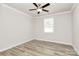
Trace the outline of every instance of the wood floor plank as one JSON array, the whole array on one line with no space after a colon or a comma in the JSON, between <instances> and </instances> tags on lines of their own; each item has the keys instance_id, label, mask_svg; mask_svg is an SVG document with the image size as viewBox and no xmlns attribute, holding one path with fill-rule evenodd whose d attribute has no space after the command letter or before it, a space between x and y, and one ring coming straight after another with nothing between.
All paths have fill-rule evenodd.
<instances>
[{"instance_id":1,"label":"wood floor plank","mask_svg":"<svg viewBox=\"0 0 79 59\"><path fill-rule=\"evenodd\" d=\"M68 45L61 44L52 42L44 41L37 40L33 40L28 42L27 42L21 45L15 47L11 49L1 52L0 51L0 56L77 56L77 54L74 50L72 46Z\"/></svg>"}]
</instances>

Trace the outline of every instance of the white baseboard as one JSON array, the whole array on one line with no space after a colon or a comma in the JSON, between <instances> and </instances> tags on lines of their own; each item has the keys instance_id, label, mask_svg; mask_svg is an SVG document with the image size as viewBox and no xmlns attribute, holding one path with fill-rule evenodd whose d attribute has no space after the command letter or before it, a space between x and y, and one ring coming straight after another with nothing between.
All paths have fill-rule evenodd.
<instances>
[{"instance_id":1,"label":"white baseboard","mask_svg":"<svg viewBox=\"0 0 79 59\"><path fill-rule=\"evenodd\" d=\"M41 39L35 39L38 40L46 41L53 42L61 44L69 45L72 46L72 44L63 42L56 41L46 40Z\"/></svg>"},{"instance_id":2,"label":"white baseboard","mask_svg":"<svg viewBox=\"0 0 79 59\"><path fill-rule=\"evenodd\" d=\"M1 49L0 52L2 52L12 48L18 46L27 42L31 41L33 39L29 39L29 40L24 41L26 42L21 42L17 44L15 44L11 46L4 49Z\"/></svg>"},{"instance_id":3,"label":"white baseboard","mask_svg":"<svg viewBox=\"0 0 79 59\"><path fill-rule=\"evenodd\" d=\"M79 55L79 51L74 45L73 47L74 49L77 54Z\"/></svg>"},{"instance_id":4,"label":"white baseboard","mask_svg":"<svg viewBox=\"0 0 79 59\"><path fill-rule=\"evenodd\" d=\"M2 52L6 50L10 49L17 46L30 41L33 40L39 40L46 41L53 42L61 44L70 45L72 46L72 44L64 43L65 42L54 41L48 40L36 39L30 39L24 42L21 42L17 44L11 46L4 49L1 49L0 52Z\"/></svg>"}]
</instances>

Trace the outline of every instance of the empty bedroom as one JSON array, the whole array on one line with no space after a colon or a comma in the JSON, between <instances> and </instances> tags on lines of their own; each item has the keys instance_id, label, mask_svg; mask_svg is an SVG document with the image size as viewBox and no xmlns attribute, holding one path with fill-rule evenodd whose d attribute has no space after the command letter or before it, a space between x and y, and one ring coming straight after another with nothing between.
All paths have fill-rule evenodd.
<instances>
[{"instance_id":1,"label":"empty bedroom","mask_svg":"<svg viewBox=\"0 0 79 59\"><path fill-rule=\"evenodd\" d=\"M79 54L79 4L77 3L0 3L0 56L78 56Z\"/></svg>"}]
</instances>

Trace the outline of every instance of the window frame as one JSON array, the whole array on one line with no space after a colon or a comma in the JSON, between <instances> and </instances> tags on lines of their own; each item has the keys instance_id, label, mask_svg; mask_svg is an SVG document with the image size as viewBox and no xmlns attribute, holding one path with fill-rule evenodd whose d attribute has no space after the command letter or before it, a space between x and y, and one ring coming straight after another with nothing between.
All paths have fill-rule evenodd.
<instances>
[{"instance_id":1,"label":"window frame","mask_svg":"<svg viewBox=\"0 0 79 59\"><path fill-rule=\"evenodd\" d=\"M54 18L52 16L51 18L44 18L44 23L43 21L44 25L43 23L44 27L44 30L43 28L45 34L46 33L53 33L54 31ZM47 27L46 25L47 20L49 24L49 21L49 19L53 19L51 20L50 21L52 21L52 23L51 24L53 25L49 25ZM51 29L52 30L49 30L50 28L50 26L52 26ZM47 28L48 27L49 27L47 32L46 26Z\"/></svg>"}]
</instances>

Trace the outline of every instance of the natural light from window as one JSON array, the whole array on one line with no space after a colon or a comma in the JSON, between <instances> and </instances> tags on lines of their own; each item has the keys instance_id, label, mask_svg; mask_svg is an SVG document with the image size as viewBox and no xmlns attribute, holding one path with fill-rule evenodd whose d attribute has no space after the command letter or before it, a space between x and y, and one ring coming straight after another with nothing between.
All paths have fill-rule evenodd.
<instances>
[{"instance_id":1,"label":"natural light from window","mask_svg":"<svg viewBox=\"0 0 79 59\"><path fill-rule=\"evenodd\" d=\"M44 32L49 33L55 32L54 31L54 18L47 18L45 19L44 20Z\"/></svg>"}]
</instances>

